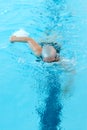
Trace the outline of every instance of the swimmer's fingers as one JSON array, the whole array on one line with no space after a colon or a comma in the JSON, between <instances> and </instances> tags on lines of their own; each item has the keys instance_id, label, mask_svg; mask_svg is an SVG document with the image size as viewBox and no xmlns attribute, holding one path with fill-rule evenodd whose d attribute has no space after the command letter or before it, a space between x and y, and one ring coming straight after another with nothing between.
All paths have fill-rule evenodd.
<instances>
[{"instance_id":1,"label":"swimmer's fingers","mask_svg":"<svg viewBox=\"0 0 87 130\"><path fill-rule=\"evenodd\" d=\"M16 41L16 36L11 36L10 38L10 42L13 43Z\"/></svg>"}]
</instances>

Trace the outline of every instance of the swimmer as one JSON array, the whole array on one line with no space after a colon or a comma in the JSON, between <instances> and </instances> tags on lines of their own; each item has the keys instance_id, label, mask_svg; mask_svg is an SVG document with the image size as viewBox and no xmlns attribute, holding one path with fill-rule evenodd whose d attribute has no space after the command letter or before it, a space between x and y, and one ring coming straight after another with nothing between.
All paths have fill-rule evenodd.
<instances>
[{"instance_id":1,"label":"swimmer","mask_svg":"<svg viewBox=\"0 0 87 130\"><path fill-rule=\"evenodd\" d=\"M47 44L49 45L45 45L42 47L34 40L31 38L27 36L19 37L21 36L13 36L15 35L11 36L10 41L10 42L14 43L15 42L23 42L28 43L30 47L34 53L37 57L42 57L42 60L45 62L50 62L48 63L52 62L55 62L60 61L60 57L58 53L57 55L57 50L51 45Z\"/></svg>"}]
</instances>

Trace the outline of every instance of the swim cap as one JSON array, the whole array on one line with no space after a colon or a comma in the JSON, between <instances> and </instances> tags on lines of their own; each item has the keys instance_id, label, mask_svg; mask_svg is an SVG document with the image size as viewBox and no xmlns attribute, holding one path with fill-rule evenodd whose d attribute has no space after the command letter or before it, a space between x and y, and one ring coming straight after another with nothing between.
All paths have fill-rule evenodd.
<instances>
[{"instance_id":1,"label":"swim cap","mask_svg":"<svg viewBox=\"0 0 87 130\"><path fill-rule=\"evenodd\" d=\"M45 58L53 58L57 56L57 53L54 47L53 46L45 45L44 47L43 45L42 53L42 57Z\"/></svg>"}]
</instances>

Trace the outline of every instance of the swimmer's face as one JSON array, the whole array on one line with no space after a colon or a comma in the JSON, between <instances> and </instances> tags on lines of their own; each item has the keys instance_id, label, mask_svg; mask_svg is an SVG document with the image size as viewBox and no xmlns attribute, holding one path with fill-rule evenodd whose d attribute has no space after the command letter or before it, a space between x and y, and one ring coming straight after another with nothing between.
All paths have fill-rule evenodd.
<instances>
[{"instance_id":1,"label":"swimmer's face","mask_svg":"<svg viewBox=\"0 0 87 130\"><path fill-rule=\"evenodd\" d=\"M59 59L61 58L57 57L52 58L54 57L50 58L52 57L48 58L43 58L43 61L46 62L55 62L61 60Z\"/></svg>"}]
</instances>

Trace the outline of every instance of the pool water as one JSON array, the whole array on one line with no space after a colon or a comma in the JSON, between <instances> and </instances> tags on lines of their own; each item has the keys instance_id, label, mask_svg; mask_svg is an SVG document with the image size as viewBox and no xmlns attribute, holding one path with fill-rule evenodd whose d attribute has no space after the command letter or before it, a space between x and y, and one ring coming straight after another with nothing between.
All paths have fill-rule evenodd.
<instances>
[{"instance_id":1,"label":"pool water","mask_svg":"<svg viewBox=\"0 0 87 130\"><path fill-rule=\"evenodd\" d=\"M86 14L87 10L86 6L87 2L86 0L83 1L79 0L78 1L72 0L36 0L38 1L30 0L25 0L13 1L5 0L5 2L1 0L0 9L0 130L83 130L87 130L87 102L85 101L87 97L87 41L86 37L87 33L87 16ZM15 43L13 44L9 42L9 38L13 33L19 29L23 29L29 32L30 37L34 38L38 43L43 42L52 41L58 42L61 46L61 51L60 56L63 58L62 62L54 63L45 63L42 61L37 61L37 59L32 53L27 44L21 43Z\"/></svg>"}]
</instances>

